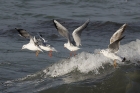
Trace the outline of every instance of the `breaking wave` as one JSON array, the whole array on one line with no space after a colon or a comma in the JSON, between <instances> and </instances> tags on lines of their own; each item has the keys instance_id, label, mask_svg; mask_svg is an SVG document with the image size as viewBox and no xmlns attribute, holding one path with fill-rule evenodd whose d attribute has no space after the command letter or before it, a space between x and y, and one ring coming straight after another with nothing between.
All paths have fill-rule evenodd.
<instances>
[{"instance_id":1,"label":"breaking wave","mask_svg":"<svg viewBox=\"0 0 140 93\"><path fill-rule=\"evenodd\" d=\"M102 69L107 70L106 67L106 65L110 65L114 70L113 65L113 60L110 59L106 57L102 54L98 54L98 52L102 49L96 49L95 48L94 53L90 53L84 52L80 53L77 55L73 57L65 59L63 59L58 62L47 67L43 70L31 75L28 75L25 77L14 80L15 81L23 81L37 79L41 79L49 77L59 77L70 73L75 71L84 74L89 74L87 73L91 72L95 74L99 74L103 72L99 71ZM140 40L138 39L135 41L133 41L127 44L121 45L120 44L120 48L118 52L118 56L124 57L126 58L126 62L123 62L117 61L118 67L121 67L123 65L129 65L133 64L137 66L139 66L140 64ZM110 73L109 71L108 73Z\"/></svg>"},{"instance_id":2,"label":"breaking wave","mask_svg":"<svg viewBox=\"0 0 140 93\"><path fill-rule=\"evenodd\" d=\"M83 52L75 56L68 59L64 59L50 66L43 70L43 71L46 75L47 76L56 77L64 75L69 73L75 70L80 71L78 72L86 74L88 73L92 71L93 72L94 70L95 74L99 74L99 70L100 68L104 69L104 65L106 64L110 64L113 65L113 61L111 59L107 58L101 54L96 53L100 51L100 49L96 49L93 54L91 53ZM130 64L134 63L135 65L139 65L140 57L140 40L138 39L135 41L133 41L127 44L121 45L118 53L119 56L124 57L126 58L127 62L121 62L117 61L118 65L124 65L129 63Z\"/></svg>"},{"instance_id":3,"label":"breaking wave","mask_svg":"<svg viewBox=\"0 0 140 93\"><path fill-rule=\"evenodd\" d=\"M34 85L38 88L33 91L41 91L45 89L49 89L49 88L64 84L74 82L93 79L93 81L89 81L92 82L93 82L99 79L102 79L106 77L115 71L114 67L113 66L113 62L111 59L107 58L101 54L99 54L97 53L101 50L100 49L96 49L93 53L82 52L75 56L70 58L60 60L60 61L50 66L46 67L47 68L31 75L28 75L25 77L14 80L7 81L1 85L6 86L10 87L11 88L7 91L12 91L15 86L20 87L21 91L24 90L24 87L27 87L27 84L29 88L29 86ZM117 61L118 67L120 68L124 66L125 65L133 65L131 64L138 66L140 65L140 40L138 39L135 41L133 41L127 44L121 45L119 50L118 55L122 57L124 57L128 60L125 62L121 62ZM55 82L54 79L51 77L57 77L59 78L55 78ZM44 85L45 83L45 87ZM44 86L41 86L42 85Z\"/></svg>"}]
</instances>

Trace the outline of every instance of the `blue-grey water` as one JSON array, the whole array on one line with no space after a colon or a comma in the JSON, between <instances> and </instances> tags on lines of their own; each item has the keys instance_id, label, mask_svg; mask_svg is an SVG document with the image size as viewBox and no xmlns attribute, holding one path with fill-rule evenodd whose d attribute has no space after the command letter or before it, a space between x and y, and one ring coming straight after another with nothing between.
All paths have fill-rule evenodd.
<instances>
[{"instance_id":1,"label":"blue-grey water","mask_svg":"<svg viewBox=\"0 0 140 93\"><path fill-rule=\"evenodd\" d=\"M50 0L0 0L0 93L140 93L140 0L54 0L56 1ZM70 58L70 52L62 46L67 40L58 34L53 23L53 19L57 20L62 24L72 33L73 30L84 23L86 20L90 19L90 22L86 29L82 33L81 37L82 41L81 49L77 51L77 55ZM30 40L20 37L14 28L20 28L25 29L31 34L35 36L38 32L42 34L45 39L59 51L57 52L53 52L53 57L51 58L48 56L48 52L40 53L38 57L35 56L35 52L27 50L21 50L23 44L27 44ZM126 57L127 61L123 63L118 61L117 62L118 65L116 69L113 66L113 61L105 57L101 54L96 53L101 49L107 49L109 42L109 40L112 35L118 28L124 24L124 23L128 24L124 33L125 37L121 42L120 51L119 49L118 56Z\"/></svg>"}]
</instances>

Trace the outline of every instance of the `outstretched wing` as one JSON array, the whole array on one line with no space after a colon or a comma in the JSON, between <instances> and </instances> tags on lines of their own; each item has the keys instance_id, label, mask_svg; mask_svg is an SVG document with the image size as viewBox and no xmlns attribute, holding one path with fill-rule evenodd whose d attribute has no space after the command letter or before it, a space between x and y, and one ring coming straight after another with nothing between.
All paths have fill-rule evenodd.
<instances>
[{"instance_id":1,"label":"outstretched wing","mask_svg":"<svg viewBox=\"0 0 140 93\"><path fill-rule=\"evenodd\" d=\"M70 35L67 29L57 21L55 20L53 20L54 24L60 35L61 35L67 39L68 39L68 42L71 42L70 37Z\"/></svg>"},{"instance_id":2,"label":"outstretched wing","mask_svg":"<svg viewBox=\"0 0 140 93\"><path fill-rule=\"evenodd\" d=\"M122 37L123 32L125 31L126 25L125 23L124 25L119 28L112 36L110 39L110 44Z\"/></svg>"},{"instance_id":3,"label":"outstretched wing","mask_svg":"<svg viewBox=\"0 0 140 93\"><path fill-rule=\"evenodd\" d=\"M37 42L35 37L30 37L30 39L29 43L34 44L35 46L36 42Z\"/></svg>"},{"instance_id":4,"label":"outstretched wing","mask_svg":"<svg viewBox=\"0 0 140 93\"><path fill-rule=\"evenodd\" d=\"M26 30L22 29L15 28L19 33L21 37L28 38L32 37L31 36Z\"/></svg>"},{"instance_id":5,"label":"outstretched wing","mask_svg":"<svg viewBox=\"0 0 140 93\"><path fill-rule=\"evenodd\" d=\"M74 40L76 44L76 46L82 45L81 44L81 35L82 31L86 28L89 23L89 21L88 19L85 23L73 31L72 35Z\"/></svg>"},{"instance_id":6,"label":"outstretched wing","mask_svg":"<svg viewBox=\"0 0 140 93\"><path fill-rule=\"evenodd\" d=\"M121 41L125 36L122 37L112 43L108 46L109 50L109 51L114 53L118 51L119 49L119 41Z\"/></svg>"},{"instance_id":7,"label":"outstretched wing","mask_svg":"<svg viewBox=\"0 0 140 93\"><path fill-rule=\"evenodd\" d=\"M34 46L39 46L39 43L35 36L34 37L30 37L30 39L29 43L36 45Z\"/></svg>"},{"instance_id":8,"label":"outstretched wing","mask_svg":"<svg viewBox=\"0 0 140 93\"><path fill-rule=\"evenodd\" d=\"M45 40L41 34L37 33L39 37L39 38L36 39L38 44L39 45L46 46L48 44L47 41L48 40Z\"/></svg>"},{"instance_id":9,"label":"outstretched wing","mask_svg":"<svg viewBox=\"0 0 140 93\"><path fill-rule=\"evenodd\" d=\"M40 44L38 40L37 40L35 36L34 37L30 37L30 42L28 43L34 44L38 49L41 49L39 50L43 52L41 48L40 48Z\"/></svg>"},{"instance_id":10,"label":"outstretched wing","mask_svg":"<svg viewBox=\"0 0 140 93\"><path fill-rule=\"evenodd\" d=\"M41 38L40 42L41 41L44 43L48 42L46 41L48 40L45 40L41 34L37 33L39 37L40 40Z\"/></svg>"}]
</instances>

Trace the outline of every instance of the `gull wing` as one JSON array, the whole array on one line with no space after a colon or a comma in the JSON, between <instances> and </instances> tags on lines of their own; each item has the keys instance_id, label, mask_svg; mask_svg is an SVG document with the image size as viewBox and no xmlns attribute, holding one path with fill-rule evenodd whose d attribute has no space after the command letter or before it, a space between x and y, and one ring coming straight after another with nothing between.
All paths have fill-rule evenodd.
<instances>
[{"instance_id":1,"label":"gull wing","mask_svg":"<svg viewBox=\"0 0 140 93\"><path fill-rule=\"evenodd\" d=\"M31 44L38 45L36 44L37 42L37 41L35 37L34 35L34 37L30 37L30 39L29 43L33 43Z\"/></svg>"},{"instance_id":2,"label":"gull wing","mask_svg":"<svg viewBox=\"0 0 140 93\"><path fill-rule=\"evenodd\" d=\"M41 34L37 33L39 37L41 40L41 42L42 40L44 44L45 42L46 44L47 40L45 40Z\"/></svg>"},{"instance_id":3,"label":"gull wing","mask_svg":"<svg viewBox=\"0 0 140 93\"><path fill-rule=\"evenodd\" d=\"M15 28L19 33L21 37L28 38L32 37L31 36L26 30L22 29Z\"/></svg>"},{"instance_id":4,"label":"gull wing","mask_svg":"<svg viewBox=\"0 0 140 93\"><path fill-rule=\"evenodd\" d=\"M43 52L41 48L38 46L40 45L38 41L35 36L34 37L30 37L30 42L28 43L31 43L35 45L38 49L41 49L39 50Z\"/></svg>"},{"instance_id":5,"label":"gull wing","mask_svg":"<svg viewBox=\"0 0 140 93\"><path fill-rule=\"evenodd\" d=\"M73 31L72 35L74 40L76 44L76 46L82 45L81 44L81 37L80 39L82 31L86 28L89 23L89 21L88 19L85 23Z\"/></svg>"},{"instance_id":6,"label":"gull wing","mask_svg":"<svg viewBox=\"0 0 140 93\"><path fill-rule=\"evenodd\" d=\"M33 38L30 38L29 44L30 43L34 44L34 42Z\"/></svg>"},{"instance_id":7,"label":"gull wing","mask_svg":"<svg viewBox=\"0 0 140 93\"><path fill-rule=\"evenodd\" d=\"M109 45L108 47L110 51L111 52L115 53L116 52L119 50L119 42L126 36L124 36L122 37L110 44Z\"/></svg>"},{"instance_id":8,"label":"gull wing","mask_svg":"<svg viewBox=\"0 0 140 93\"><path fill-rule=\"evenodd\" d=\"M110 44L122 37L123 32L125 31L126 25L125 23L124 25L123 25L114 33L110 39Z\"/></svg>"},{"instance_id":9,"label":"gull wing","mask_svg":"<svg viewBox=\"0 0 140 93\"><path fill-rule=\"evenodd\" d=\"M34 44L35 46L39 46L40 44L38 40L37 40L35 36L34 37L30 37L30 41L29 42L30 44Z\"/></svg>"},{"instance_id":10,"label":"gull wing","mask_svg":"<svg viewBox=\"0 0 140 93\"><path fill-rule=\"evenodd\" d=\"M41 34L37 33L39 37L37 40L38 44L41 45L46 46L47 42L48 41L44 39Z\"/></svg>"},{"instance_id":11,"label":"gull wing","mask_svg":"<svg viewBox=\"0 0 140 93\"><path fill-rule=\"evenodd\" d=\"M71 42L70 37L69 31L62 25L57 21L55 20L53 20L54 24L60 35L61 35L67 39L68 39L68 42Z\"/></svg>"}]
</instances>

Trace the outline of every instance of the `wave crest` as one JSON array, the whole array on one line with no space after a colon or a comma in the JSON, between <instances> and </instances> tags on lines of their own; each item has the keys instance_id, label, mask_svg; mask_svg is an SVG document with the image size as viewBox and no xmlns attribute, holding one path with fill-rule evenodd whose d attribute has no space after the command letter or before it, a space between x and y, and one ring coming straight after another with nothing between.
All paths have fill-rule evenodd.
<instances>
[{"instance_id":1,"label":"wave crest","mask_svg":"<svg viewBox=\"0 0 140 93\"><path fill-rule=\"evenodd\" d=\"M81 73L85 73L85 74L90 72L93 71L96 73L94 74L99 74L99 72L98 72L100 68L104 69L104 64L110 63L109 64L113 65L113 61L108 58L107 58L101 54L97 54L97 51L100 51L100 49L96 49L93 54L91 53L83 52L79 54L74 57L72 57L69 59L64 59L59 62L52 65L48 67L44 70L43 71L46 75L47 76L55 77L64 75L71 72L75 70L77 70ZM134 64L139 65L138 61L140 60L140 40L138 39L135 41L133 41L127 44L123 45L120 46L120 49L118 53L119 56L124 57L128 60L126 61L130 61L130 63L136 63ZM118 64L120 65L124 65L125 63L117 61Z\"/></svg>"}]
</instances>

